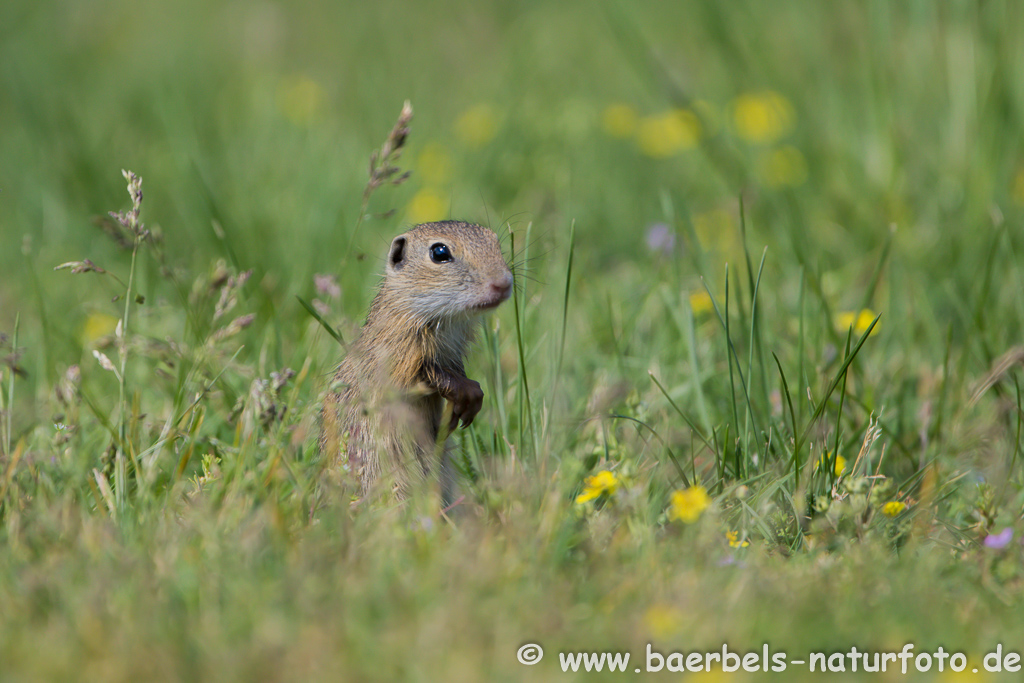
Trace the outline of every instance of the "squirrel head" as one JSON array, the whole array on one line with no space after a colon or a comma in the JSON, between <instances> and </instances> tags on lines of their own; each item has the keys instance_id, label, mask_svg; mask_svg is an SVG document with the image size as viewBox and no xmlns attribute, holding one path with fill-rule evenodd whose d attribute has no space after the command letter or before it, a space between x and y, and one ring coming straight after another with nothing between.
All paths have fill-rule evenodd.
<instances>
[{"instance_id":1,"label":"squirrel head","mask_svg":"<svg viewBox=\"0 0 1024 683\"><path fill-rule=\"evenodd\" d=\"M392 304L400 303L406 311L426 322L468 317L496 307L510 297L513 284L513 276L502 254L498 238L492 230L478 225L455 221L420 224L393 239L388 255L384 285Z\"/></svg>"}]
</instances>

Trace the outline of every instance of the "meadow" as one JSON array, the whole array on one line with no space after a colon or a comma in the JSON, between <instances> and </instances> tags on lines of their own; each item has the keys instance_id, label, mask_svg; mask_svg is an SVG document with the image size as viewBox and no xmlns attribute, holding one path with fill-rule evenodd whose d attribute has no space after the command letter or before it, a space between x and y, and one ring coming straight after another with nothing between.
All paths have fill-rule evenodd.
<instances>
[{"instance_id":1,"label":"meadow","mask_svg":"<svg viewBox=\"0 0 1024 683\"><path fill-rule=\"evenodd\" d=\"M321 3L14 0L0 4L0 673L2 681L344 681L751 680L765 671L699 670L670 653L786 653L789 663L816 653L851 680L903 679L898 658L877 674L847 652L912 652L912 680L1015 680L1013 654L1024 651L1024 483L1021 459L1024 283L1024 5L1013 2L517 2ZM466 369L485 389L484 409L471 427L456 434L462 498L443 513L429 489L405 500L356 501L354 481L317 448L318 405L335 367L363 321L391 238L413 223L454 217L496 230L518 275L514 299L487 316ZM630 653L629 673L562 669L565 654ZM379 154L407 100L413 112L391 175L382 175ZM808 681L827 675L793 662L783 676ZM985 670L999 645L1004 674Z\"/></svg>"}]
</instances>

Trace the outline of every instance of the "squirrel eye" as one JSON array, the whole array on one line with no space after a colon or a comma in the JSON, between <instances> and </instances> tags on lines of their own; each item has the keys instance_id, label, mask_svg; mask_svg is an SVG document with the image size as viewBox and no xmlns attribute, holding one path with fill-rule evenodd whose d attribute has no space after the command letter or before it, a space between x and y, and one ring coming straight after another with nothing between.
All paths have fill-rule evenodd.
<instances>
[{"instance_id":1,"label":"squirrel eye","mask_svg":"<svg viewBox=\"0 0 1024 683\"><path fill-rule=\"evenodd\" d=\"M448 246L442 243L436 243L430 247L429 253L433 262L440 263L451 261L453 257Z\"/></svg>"}]
</instances>

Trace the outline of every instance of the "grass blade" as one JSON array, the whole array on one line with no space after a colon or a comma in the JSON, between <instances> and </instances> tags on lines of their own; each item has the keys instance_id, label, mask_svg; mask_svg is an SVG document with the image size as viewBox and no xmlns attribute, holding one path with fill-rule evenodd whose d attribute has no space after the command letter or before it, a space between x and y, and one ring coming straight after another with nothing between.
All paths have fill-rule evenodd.
<instances>
[{"instance_id":1,"label":"grass blade","mask_svg":"<svg viewBox=\"0 0 1024 683\"><path fill-rule=\"evenodd\" d=\"M794 466L795 485L799 487L799 469L801 465L798 461L798 452L796 446L797 431L796 420L796 414L794 410L790 392L786 378L782 367L777 355L773 351L772 355L777 365L783 386L783 394L790 411L791 421L791 433L794 440L794 446L791 458Z\"/></svg>"},{"instance_id":2,"label":"grass blade","mask_svg":"<svg viewBox=\"0 0 1024 683\"><path fill-rule=\"evenodd\" d=\"M330 335L340 344L345 346L345 343L340 333L331 326L320 314L313 306L302 298L296 295L296 298L303 307L323 328Z\"/></svg>"},{"instance_id":3,"label":"grass blade","mask_svg":"<svg viewBox=\"0 0 1024 683\"><path fill-rule=\"evenodd\" d=\"M648 373L650 377L672 407L677 413L687 424L694 433L696 433L701 440L709 449L713 449L712 445L697 426L686 416L671 397L667 391L650 370Z\"/></svg>"}]
</instances>

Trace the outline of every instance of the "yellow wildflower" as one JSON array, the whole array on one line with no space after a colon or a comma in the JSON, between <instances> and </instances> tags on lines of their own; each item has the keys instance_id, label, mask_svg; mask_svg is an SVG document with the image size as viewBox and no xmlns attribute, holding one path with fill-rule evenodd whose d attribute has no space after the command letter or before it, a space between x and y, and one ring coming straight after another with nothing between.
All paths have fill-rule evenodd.
<instances>
[{"instance_id":1,"label":"yellow wildflower","mask_svg":"<svg viewBox=\"0 0 1024 683\"><path fill-rule=\"evenodd\" d=\"M934 679L939 683L989 683L994 677L989 673L983 670L976 669L977 663L984 660L984 655L979 653L973 653L967 656L967 662L975 664L970 667L964 667L963 671L958 672L947 666L942 673L937 674Z\"/></svg>"},{"instance_id":2,"label":"yellow wildflower","mask_svg":"<svg viewBox=\"0 0 1024 683\"><path fill-rule=\"evenodd\" d=\"M684 623L682 613L674 607L662 605L652 605L646 612L644 616L644 622L650 634L656 639L665 639L677 634Z\"/></svg>"},{"instance_id":3,"label":"yellow wildflower","mask_svg":"<svg viewBox=\"0 0 1024 683\"><path fill-rule=\"evenodd\" d=\"M637 125L637 114L634 108L627 104L618 103L607 106L603 111L601 121L604 132L613 138L627 138L633 135Z\"/></svg>"},{"instance_id":4,"label":"yellow wildflower","mask_svg":"<svg viewBox=\"0 0 1024 683\"><path fill-rule=\"evenodd\" d=\"M1014 202L1020 205L1024 205L1024 168L1020 168L1016 174L1013 185L1012 192L1012 198Z\"/></svg>"},{"instance_id":5,"label":"yellow wildflower","mask_svg":"<svg viewBox=\"0 0 1024 683\"><path fill-rule=\"evenodd\" d=\"M579 505L606 495L611 496L615 494L620 485L620 483L616 476L610 470L603 470L589 477L585 480L584 489L582 493L578 495L575 501Z\"/></svg>"},{"instance_id":6,"label":"yellow wildflower","mask_svg":"<svg viewBox=\"0 0 1024 683\"><path fill-rule=\"evenodd\" d=\"M97 312L93 312L88 315L81 328L78 335L78 339L81 344L86 345L113 333L120 319L105 313Z\"/></svg>"},{"instance_id":7,"label":"yellow wildflower","mask_svg":"<svg viewBox=\"0 0 1024 683\"><path fill-rule=\"evenodd\" d=\"M905 503L898 501L889 501L883 505L882 510L883 514L889 517L894 518L904 511L907 507Z\"/></svg>"},{"instance_id":8,"label":"yellow wildflower","mask_svg":"<svg viewBox=\"0 0 1024 683\"><path fill-rule=\"evenodd\" d=\"M750 545L747 540L739 540L739 531L730 531L725 533L730 546L733 548L746 547Z\"/></svg>"},{"instance_id":9,"label":"yellow wildflower","mask_svg":"<svg viewBox=\"0 0 1024 683\"><path fill-rule=\"evenodd\" d=\"M409 221L413 223L423 223L443 219L447 213L447 201L431 188L423 188L414 195L407 207L406 214Z\"/></svg>"},{"instance_id":10,"label":"yellow wildflower","mask_svg":"<svg viewBox=\"0 0 1024 683\"><path fill-rule=\"evenodd\" d=\"M320 111L324 98L323 88L313 79L305 75L298 75L283 80L278 88L277 101L280 108L288 120L295 125L305 125L310 123Z\"/></svg>"},{"instance_id":11,"label":"yellow wildflower","mask_svg":"<svg viewBox=\"0 0 1024 683\"><path fill-rule=\"evenodd\" d=\"M683 490L676 491L672 494L668 517L673 520L680 520L688 524L696 522L704 511L710 504L711 500L703 486L695 485Z\"/></svg>"},{"instance_id":12,"label":"yellow wildflower","mask_svg":"<svg viewBox=\"0 0 1024 683\"><path fill-rule=\"evenodd\" d=\"M835 461L834 472L835 476L841 475L846 468L846 460L842 455L837 455ZM815 469L819 469L826 466L829 458L830 458L830 453L826 452L820 458Z\"/></svg>"},{"instance_id":13,"label":"yellow wildflower","mask_svg":"<svg viewBox=\"0 0 1024 683\"><path fill-rule=\"evenodd\" d=\"M497 132L498 124L498 117L493 106L482 103L473 106L463 112L457 117L455 126L456 132L462 141L471 146L480 147L491 141Z\"/></svg>"},{"instance_id":14,"label":"yellow wildflower","mask_svg":"<svg viewBox=\"0 0 1024 683\"><path fill-rule=\"evenodd\" d=\"M863 335L877 316L875 312L870 309L863 309L857 312L851 311L845 311L838 314L836 321L836 326L840 331L845 332L852 326L856 335ZM877 334L879 330L879 324L872 329L871 336Z\"/></svg>"},{"instance_id":15,"label":"yellow wildflower","mask_svg":"<svg viewBox=\"0 0 1024 683\"><path fill-rule=\"evenodd\" d=\"M452 160L449 151L442 145L434 141L425 145L418 155L416 162L416 171L425 182L436 185L443 185L451 178Z\"/></svg>"},{"instance_id":16,"label":"yellow wildflower","mask_svg":"<svg viewBox=\"0 0 1024 683\"><path fill-rule=\"evenodd\" d=\"M759 166L759 172L766 185L773 188L786 187L797 187L805 182L808 174L806 160L800 151L795 147L788 145L771 151L762 156Z\"/></svg>"},{"instance_id":17,"label":"yellow wildflower","mask_svg":"<svg viewBox=\"0 0 1024 683\"><path fill-rule=\"evenodd\" d=\"M646 117L640 120L637 132L637 143L641 151L646 155L653 158L665 158L685 150L695 147L699 140L701 132L699 119L691 111L684 109L676 109L657 115Z\"/></svg>"},{"instance_id":18,"label":"yellow wildflower","mask_svg":"<svg viewBox=\"0 0 1024 683\"><path fill-rule=\"evenodd\" d=\"M773 90L759 93L750 93L739 96L733 103L732 109L734 126L738 135L749 142L760 144L766 144L774 142L786 135L792 129L795 119L794 106L783 96Z\"/></svg>"},{"instance_id":19,"label":"yellow wildflower","mask_svg":"<svg viewBox=\"0 0 1024 683\"><path fill-rule=\"evenodd\" d=\"M702 290L690 294L689 299L690 306L695 316L701 315L709 312L713 310L713 305L711 297L706 290Z\"/></svg>"}]
</instances>

